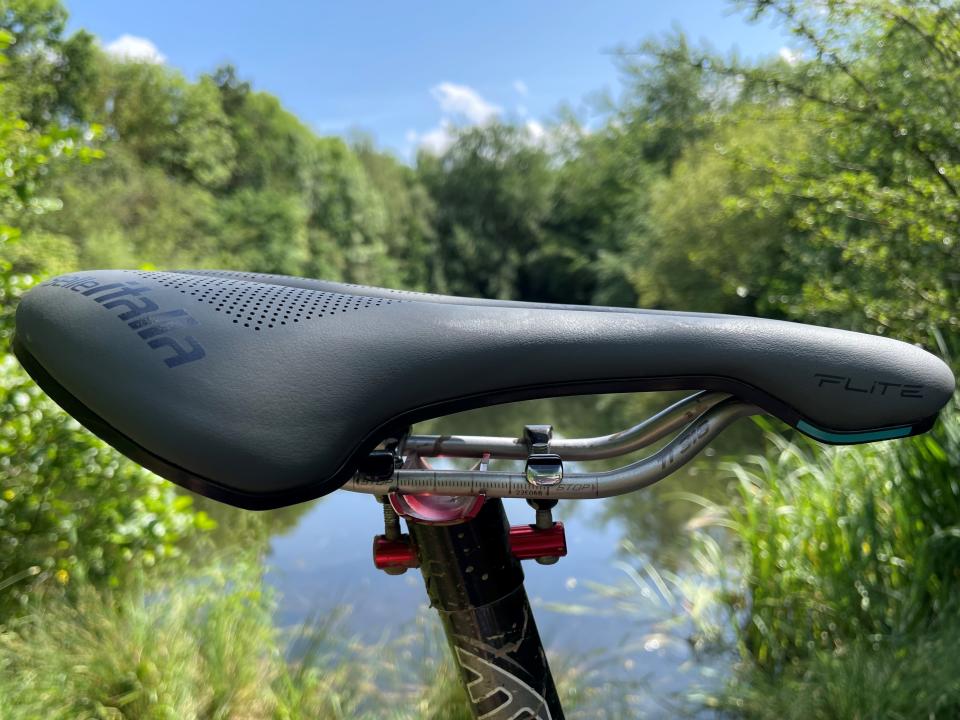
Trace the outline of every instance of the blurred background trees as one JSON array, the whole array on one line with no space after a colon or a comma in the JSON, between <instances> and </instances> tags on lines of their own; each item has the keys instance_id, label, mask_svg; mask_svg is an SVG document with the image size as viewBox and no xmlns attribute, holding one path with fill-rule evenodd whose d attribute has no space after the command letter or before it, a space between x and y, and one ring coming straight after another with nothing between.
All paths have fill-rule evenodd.
<instances>
[{"instance_id":1,"label":"blurred background trees","mask_svg":"<svg viewBox=\"0 0 960 720\"><path fill-rule=\"evenodd\" d=\"M497 123L460 130L452 146L440 155L421 151L412 167L377 149L372 140L320 137L229 65L191 82L169 67L109 58L84 31L65 36L63 7L49 0L6 1L1 24L10 35L4 102L32 127L53 126L85 138L106 159L97 163L42 167L35 180L40 195L59 198L60 213L23 213L19 223L26 238L11 258L17 271L41 272L92 266L222 266L495 297L724 311L792 318L898 335L923 343L957 332L957 222L960 211L960 100L956 7L934 3L742 3L753 16L777 18L798 38L794 57L747 64L693 47L680 33L621 52L622 93L587 127L562 116L545 136L534 139L523 127Z\"/></svg>"}]
</instances>

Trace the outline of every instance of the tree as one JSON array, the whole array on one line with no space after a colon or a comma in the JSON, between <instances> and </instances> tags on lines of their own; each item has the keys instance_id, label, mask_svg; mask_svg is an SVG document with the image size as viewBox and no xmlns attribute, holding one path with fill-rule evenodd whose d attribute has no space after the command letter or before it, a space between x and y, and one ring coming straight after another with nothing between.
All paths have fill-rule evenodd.
<instances>
[{"instance_id":1,"label":"tree","mask_svg":"<svg viewBox=\"0 0 960 720\"><path fill-rule=\"evenodd\" d=\"M544 296L559 301L609 305L632 306L638 301L634 286L636 267L625 260L629 248L636 246L647 231L650 184L661 173L657 167L643 159L632 141L632 129L614 121L597 131L588 134L575 126L572 144L558 170L552 210L546 222L549 231L551 252L540 264L540 285L550 287Z\"/></svg>"},{"instance_id":2,"label":"tree","mask_svg":"<svg viewBox=\"0 0 960 720\"><path fill-rule=\"evenodd\" d=\"M223 225L220 232L218 265L239 270L283 274L296 274L309 259L307 231L308 211L296 196L291 196L271 190L259 190L244 188L221 201L220 210Z\"/></svg>"},{"instance_id":3,"label":"tree","mask_svg":"<svg viewBox=\"0 0 960 720\"><path fill-rule=\"evenodd\" d=\"M665 275L665 259L680 246L669 233L657 232L660 209L650 207L658 186L663 185L687 153L707 142L718 120L737 99L727 83L710 79L682 33L677 32L662 42L646 41L636 50L623 50L619 62L624 89L618 101L605 108L605 125L589 133L574 125L573 141L560 150L561 165L553 210L548 221L555 248L554 261L541 264L554 283L553 297L560 299L571 297L580 302L630 306L638 303L656 307L690 306L704 300L686 293L695 286L685 280L692 275L680 263L671 267L675 274Z\"/></svg>"},{"instance_id":4,"label":"tree","mask_svg":"<svg viewBox=\"0 0 960 720\"><path fill-rule=\"evenodd\" d=\"M105 108L103 122L143 164L159 166L167 172L211 190L224 186L233 175L238 149L222 106L219 90L210 78L205 77L192 84L178 73L152 63L107 61L100 90L101 106Z\"/></svg>"},{"instance_id":5,"label":"tree","mask_svg":"<svg viewBox=\"0 0 960 720\"><path fill-rule=\"evenodd\" d=\"M954 335L960 330L958 308L960 253L957 230L960 219L960 143L956 125L960 112L960 31L954 3L877 1L869 3L835 2L815 5L776 0L750 3L755 16L774 14L797 38L809 60L735 69L750 82L792 108L793 121L811 134L804 153L775 168L771 181L751 196L790 207L790 227L808 237L807 245L792 254L807 279L787 310L796 317L854 327L930 343L933 330Z\"/></svg>"},{"instance_id":6,"label":"tree","mask_svg":"<svg viewBox=\"0 0 960 720\"><path fill-rule=\"evenodd\" d=\"M331 275L354 282L372 284L388 282L397 275L401 258L389 256L385 240L388 218L384 201L368 178L361 162L344 142L335 138L311 138L303 160L304 200L309 213L311 260L305 268L308 273L316 276Z\"/></svg>"},{"instance_id":7,"label":"tree","mask_svg":"<svg viewBox=\"0 0 960 720\"><path fill-rule=\"evenodd\" d=\"M403 164L391 155L376 150L372 140L364 137L354 140L352 150L362 165L369 182L382 200L386 216L384 239L387 255L396 261L396 275L382 279L386 283L394 282L404 288L423 291L434 287L436 283L431 275L432 261L436 248L436 236L433 225L436 209L434 202L413 168Z\"/></svg>"},{"instance_id":8,"label":"tree","mask_svg":"<svg viewBox=\"0 0 960 720\"><path fill-rule=\"evenodd\" d=\"M667 172L688 146L709 132L709 113L721 112L732 98L727 82L714 82L702 72L704 61L696 56L683 32L676 31L663 41L647 40L636 51L622 50L619 58L624 90L615 115L615 124L625 130L624 138L643 161L660 165Z\"/></svg>"},{"instance_id":9,"label":"tree","mask_svg":"<svg viewBox=\"0 0 960 720\"><path fill-rule=\"evenodd\" d=\"M107 143L107 157L99 162L79 167L73 166L56 169L48 176L46 186L62 202L62 210L39 216L28 222L31 239L41 232L63 238L72 246L75 263L67 269L113 267L172 267L209 266L217 261L224 242L221 238L223 228L220 218L222 208L215 194L196 183L184 182L161 167L145 165L122 142Z\"/></svg>"},{"instance_id":10,"label":"tree","mask_svg":"<svg viewBox=\"0 0 960 720\"><path fill-rule=\"evenodd\" d=\"M545 243L544 222L550 212L555 176L547 152L541 147L532 144L522 128L497 124L463 130L450 148L439 158L422 151L418 157L418 173L428 189L436 206L437 255L432 275L440 288L457 293L504 298L531 298L530 289L521 284L523 267L542 251Z\"/></svg>"},{"instance_id":11,"label":"tree","mask_svg":"<svg viewBox=\"0 0 960 720\"><path fill-rule=\"evenodd\" d=\"M782 170L780 166L802 156L809 140L806 130L796 128L790 110L745 104L724 116L705 138L687 147L668 176L662 176L650 185L648 232L632 247L630 257L636 257L633 275L642 305L689 310L708 310L751 315L782 316L788 312L788 299L794 297L805 280L792 269L793 248L806 242L805 234L790 228L790 207L770 198L764 190Z\"/></svg>"},{"instance_id":12,"label":"tree","mask_svg":"<svg viewBox=\"0 0 960 720\"><path fill-rule=\"evenodd\" d=\"M302 189L301 158L307 152L312 133L294 116L282 108L277 98L265 93L250 91L249 86L236 80L236 76L227 68L217 72L215 78L221 99L221 106L227 114L236 151L236 162L227 190L235 190L242 187L262 189L267 187L297 193Z\"/></svg>"}]
</instances>

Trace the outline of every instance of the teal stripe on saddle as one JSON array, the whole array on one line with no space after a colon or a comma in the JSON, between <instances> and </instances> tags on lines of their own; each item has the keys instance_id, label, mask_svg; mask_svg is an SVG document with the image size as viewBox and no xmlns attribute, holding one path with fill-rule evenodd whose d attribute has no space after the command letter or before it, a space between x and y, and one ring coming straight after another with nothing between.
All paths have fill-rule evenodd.
<instances>
[{"instance_id":1,"label":"teal stripe on saddle","mask_svg":"<svg viewBox=\"0 0 960 720\"><path fill-rule=\"evenodd\" d=\"M807 435L819 440L835 443L852 443L869 442L899 438L909 436L912 431L912 426L903 426L870 431L854 432L831 432L818 428L803 420L799 420L796 427Z\"/></svg>"}]
</instances>

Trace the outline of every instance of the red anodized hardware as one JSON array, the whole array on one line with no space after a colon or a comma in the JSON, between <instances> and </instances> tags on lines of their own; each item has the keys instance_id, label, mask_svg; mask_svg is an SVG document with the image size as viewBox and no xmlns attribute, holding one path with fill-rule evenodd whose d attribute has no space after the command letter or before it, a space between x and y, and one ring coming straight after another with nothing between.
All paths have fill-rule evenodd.
<instances>
[{"instance_id":1,"label":"red anodized hardware","mask_svg":"<svg viewBox=\"0 0 960 720\"><path fill-rule=\"evenodd\" d=\"M513 555L521 560L545 557L564 557L567 553L564 527L561 522L555 522L550 529L539 529L532 525L511 526L509 534L510 547Z\"/></svg>"},{"instance_id":2,"label":"red anodized hardware","mask_svg":"<svg viewBox=\"0 0 960 720\"><path fill-rule=\"evenodd\" d=\"M374 536L373 555L375 567L382 570L388 568L417 568L419 564L408 535L404 534L399 539L391 540L382 535Z\"/></svg>"},{"instance_id":3,"label":"red anodized hardware","mask_svg":"<svg viewBox=\"0 0 960 720\"><path fill-rule=\"evenodd\" d=\"M509 534L510 547L513 555L521 560L545 557L564 557L567 553L564 527L561 522L556 522L550 529L539 529L532 525L511 526ZM374 563L378 569L397 568L415 568L420 566L408 535L402 535L398 540L388 540L383 534L374 537L373 553Z\"/></svg>"}]
</instances>

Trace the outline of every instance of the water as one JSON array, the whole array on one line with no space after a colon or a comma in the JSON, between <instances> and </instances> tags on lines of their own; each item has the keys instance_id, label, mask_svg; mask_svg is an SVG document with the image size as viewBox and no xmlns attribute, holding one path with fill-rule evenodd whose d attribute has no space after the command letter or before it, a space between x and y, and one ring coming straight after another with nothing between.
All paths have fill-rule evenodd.
<instances>
[{"instance_id":1,"label":"water","mask_svg":"<svg viewBox=\"0 0 960 720\"><path fill-rule=\"evenodd\" d=\"M526 584L546 646L576 662L590 657L603 665L604 674L619 680L644 682L651 709L658 707L655 700L696 686L717 683L716 668L695 655L688 638L692 628L683 619L683 602L676 592L657 592L650 573L672 573L689 580L700 581L692 567L685 525L700 509L693 504L669 497L679 489L717 498L723 491L715 460L722 455L757 451L760 446L759 435L749 421L742 421L715 445L714 455L684 469L654 488L613 499L561 502L555 514L567 527L568 556L552 567L525 561ZM294 522L272 536L267 581L279 591L279 623L291 626L349 605L346 628L360 639L371 643L407 632L417 614L428 612L421 576L416 570L392 577L374 568L371 555L372 536L382 532L382 513L373 497L340 491L311 504ZM597 435L625 428L681 396L674 394L652 394L641 396L596 396L527 402L462 413L416 427L416 432L504 435L518 435L525 423L550 422L564 436ZM522 500L505 501L511 524L532 523L534 513Z\"/></svg>"}]
</instances>

